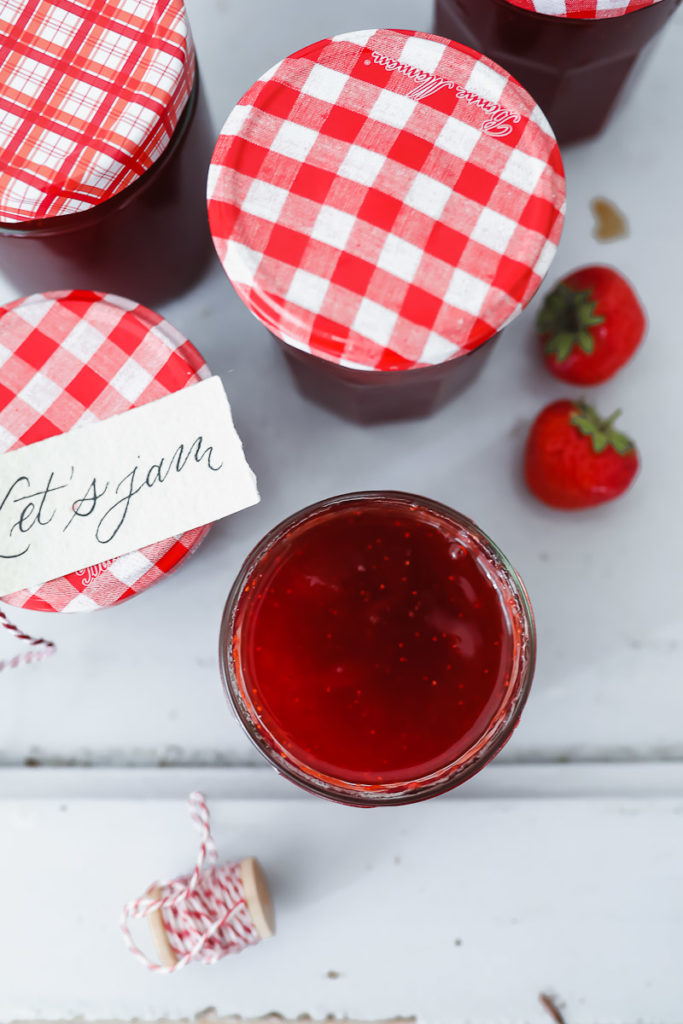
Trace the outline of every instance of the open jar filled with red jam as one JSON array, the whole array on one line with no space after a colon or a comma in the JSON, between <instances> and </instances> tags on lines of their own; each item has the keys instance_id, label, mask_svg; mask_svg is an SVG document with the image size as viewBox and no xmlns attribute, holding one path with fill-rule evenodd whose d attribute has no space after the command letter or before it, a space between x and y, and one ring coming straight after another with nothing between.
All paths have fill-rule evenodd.
<instances>
[{"instance_id":1,"label":"open jar filled with red jam","mask_svg":"<svg viewBox=\"0 0 683 1024\"><path fill-rule=\"evenodd\" d=\"M525 89L487 57L442 38L409 31L367 30L322 40L281 61L250 88L226 120L212 157L208 190L209 223L217 253L240 298L279 342L304 393L355 419L369 421L427 414L471 381L491 352L493 339L531 300L552 261L563 225L565 182L558 146L545 117Z\"/></svg>"},{"instance_id":2,"label":"open jar filled with red jam","mask_svg":"<svg viewBox=\"0 0 683 1024\"><path fill-rule=\"evenodd\" d=\"M212 140L205 105L201 98L192 38L182 0L111 0L107 4L72 2L68 0L0 0L0 267L21 294L78 286L134 296L152 305L185 291L206 267L212 246L205 220L204 185Z\"/></svg>"},{"instance_id":3,"label":"open jar filled with red jam","mask_svg":"<svg viewBox=\"0 0 683 1024\"><path fill-rule=\"evenodd\" d=\"M436 0L436 30L463 43L482 49L518 79L540 104L561 143L576 141L596 134L603 127L632 68L641 52L670 17L681 0Z\"/></svg>"},{"instance_id":4,"label":"open jar filled with red jam","mask_svg":"<svg viewBox=\"0 0 683 1024\"><path fill-rule=\"evenodd\" d=\"M415 802L449 790L474 775L503 747L517 723L531 684L536 656L532 610L522 582L501 551L473 522L442 504L401 492L370 492L338 496L306 508L272 530L249 555L228 598L221 629L220 656L226 694L249 737L280 773L311 792L348 804L371 806Z\"/></svg>"}]
</instances>

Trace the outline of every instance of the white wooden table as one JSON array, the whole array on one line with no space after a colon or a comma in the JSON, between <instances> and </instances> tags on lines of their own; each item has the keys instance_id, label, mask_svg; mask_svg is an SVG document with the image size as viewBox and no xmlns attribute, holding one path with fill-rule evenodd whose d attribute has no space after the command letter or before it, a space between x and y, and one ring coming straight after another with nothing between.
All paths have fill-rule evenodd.
<instances>
[{"instance_id":1,"label":"white wooden table","mask_svg":"<svg viewBox=\"0 0 683 1024\"><path fill-rule=\"evenodd\" d=\"M649 336L634 362L595 396L602 409L624 408L623 427L641 446L644 469L632 493L614 505L578 514L558 514L535 503L520 481L520 458L527 425L539 407L568 391L541 368L531 330L537 301L508 332L480 380L458 400L426 421L361 429L301 399L276 349L237 299L217 262L193 293L159 310L192 339L225 382L250 463L259 477L262 505L217 524L199 552L172 578L126 605L88 616L49 616L6 609L22 628L58 641L59 654L47 663L2 676L0 687L0 877L4 892L0 936L0 1018L191 1016L211 1004L221 1013L348 1014L367 1019L401 1014L427 1022L548 1022L537 995L548 990L565 1003L568 1024L681 1024L683 935L683 600L681 584L683 485L680 312L683 205L680 197L683 12L678 12L603 138L566 151L570 214L551 279L585 262L613 262L635 282L650 314ZM227 712L217 673L217 633L223 602L244 555L267 528L309 501L349 490L384 487L410 490L442 500L474 518L501 545L526 580L537 615L540 650L536 680L521 726L496 763L455 795L391 812L350 810L304 796L265 768ZM156 876L176 876L192 867L196 845L183 800L196 786L208 793L223 856L258 855L270 874L280 923L277 938L211 969L195 967L172 979L150 977L125 951L118 933L118 908ZM215 129L241 94L268 65L311 40L355 28L383 25L429 29L431 0L187 0ZM605 194L626 211L631 237L605 245L593 240L589 200ZM0 302L15 297L0 272ZM0 656L15 652L3 635Z\"/></svg>"}]
</instances>

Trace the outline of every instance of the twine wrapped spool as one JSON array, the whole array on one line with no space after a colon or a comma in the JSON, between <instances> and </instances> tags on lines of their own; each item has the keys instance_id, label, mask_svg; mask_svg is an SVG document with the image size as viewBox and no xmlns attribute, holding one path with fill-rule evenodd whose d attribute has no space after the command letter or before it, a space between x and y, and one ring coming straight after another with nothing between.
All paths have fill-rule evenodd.
<instances>
[{"instance_id":1,"label":"twine wrapped spool","mask_svg":"<svg viewBox=\"0 0 683 1024\"><path fill-rule=\"evenodd\" d=\"M189 801L193 820L203 835L195 869L191 875L163 883L157 882L148 888L144 896L128 904L123 911L121 926L128 949L149 969L159 973L172 973L192 962L213 963L273 935L275 931L274 911L266 878L257 859L253 857L216 866L216 851L210 831L209 814L204 797L196 792L191 794ZM128 925L129 918L148 918L159 963L150 960L133 942Z\"/></svg>"}]
</instances>

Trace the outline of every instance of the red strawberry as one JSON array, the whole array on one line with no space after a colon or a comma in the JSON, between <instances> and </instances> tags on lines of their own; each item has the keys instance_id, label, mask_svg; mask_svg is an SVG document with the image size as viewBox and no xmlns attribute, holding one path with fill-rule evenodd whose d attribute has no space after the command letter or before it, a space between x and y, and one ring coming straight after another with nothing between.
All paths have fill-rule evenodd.
<instances>
[{"instance_id":1,"label":"red strawberry","mask_svg":"<svg viewBox=\"0 0 683 1024\"><path fill-rule=\"evenodd\" d=\"M646 325L645 315L631 286L618 272L608 266L589 266L575 271L561 281L547 297L537 320L537 328L541 335L545 362L551 373L566 381L581 385L593 385L605 381L630 359L643 337Z\"/></svg>"},{"instance_id":2,"label":"red strawberry","mask_svg":"<svg viewBox=\"0 0 683 1024\"><path fill-rule=\"evenodd\" d=\"M529 488L540 500L553 507L568 509L596 505L616 498L629 487L639 467L638 455L632 440L613 429L613 423L619 411L603 422L593 409L585 403L559 400L544 408L533 423L527 442L525 458L525 474Z\"/></svg>"}]
</instances>

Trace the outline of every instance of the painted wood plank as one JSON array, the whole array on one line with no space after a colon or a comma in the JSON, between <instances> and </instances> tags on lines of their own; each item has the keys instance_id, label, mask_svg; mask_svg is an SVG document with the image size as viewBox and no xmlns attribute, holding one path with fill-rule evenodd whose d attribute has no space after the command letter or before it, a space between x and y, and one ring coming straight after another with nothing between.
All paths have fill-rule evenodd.
<instances>
[{"instance_id":1,"label":"painted wood plank","mask_svg":"<svg viewBox=\"0 0 683 1024\"><path fill-rule=\"evenodd\" d=\"M255 853L262 861L272 885L278 923L277 936L212 968L192 967L174 978L151 976L125 950L118 931L119 908L156 878L184 873L194 864L196 842L184 801L173 796L149 798L154 788L142 773L137 796L67 797L0 799L0 876L5 881L0 939L0 1019L185 1017L213 1005L219 1013L353 1016L364 1019L413 1014L426 1024L548 1023L537 994L551 990L565 1003L571 1024L641 1021L645 1024L679 1024L682 899L680 850L683 837L683 796L564 796L561 779L538 781L537 796L495 796L491 771L488 792L384 812L359 811L296 795L282 799L268 783L262 798L212 797L210 802L219 852L228 860ZM134 785L137 773L129 771L123 789Z\"/></svg>"}]
</instances>

